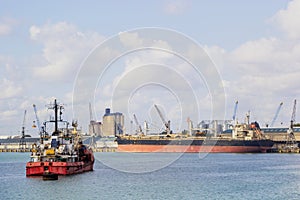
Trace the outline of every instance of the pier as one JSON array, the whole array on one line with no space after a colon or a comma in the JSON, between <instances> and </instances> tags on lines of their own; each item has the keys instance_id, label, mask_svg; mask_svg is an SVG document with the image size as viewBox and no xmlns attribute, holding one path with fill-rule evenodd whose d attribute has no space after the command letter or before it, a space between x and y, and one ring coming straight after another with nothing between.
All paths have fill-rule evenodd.
<instances>
[{"instance_id":1,"label":"pier","mask_svg":"<svg viewBox=\"0 0 300 200\"><path fill-rule=\"evenodd\" d=\"M39 138L25 138L22 142L20 138L15 138L13 139L0 139L0 152L30 152L30 150L33 144L37 143L39 140Z\"/></svg>"}]
</instances>

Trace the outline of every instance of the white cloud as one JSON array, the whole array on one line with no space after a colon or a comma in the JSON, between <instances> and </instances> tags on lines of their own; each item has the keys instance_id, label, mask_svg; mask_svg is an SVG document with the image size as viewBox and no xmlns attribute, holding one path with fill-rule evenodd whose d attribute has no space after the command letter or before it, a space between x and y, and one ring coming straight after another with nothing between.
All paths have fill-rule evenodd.
<instances>
[{"instance_id":1,"label":"white cloud","mask_svg":"<svg viewBox=\"0 0 300 200\"><path fill-rule=\"evenodd\" d=\"M300 0L294 0L290 2L289 3L286 9L281 10L273 17L273 21L274 21L276 25L278 25L280 29L284 31L284 32L289 38L294 39L299 39L300 37L300 11L299 13L300 7Z\"/></svg>"},{"instance_id":2,"label":"white cloud","mask_svg":"<svg viewBox=\"0 0 300 200\"><path fill-rule=\"evenodd\" d=\"M224 64L224 56L226 52L226 50L218 46L210 46L210 47L205 45L204 47L203 47L206 52L210 52L208 54L210 57L212 61L218 68L218 69L222 69Z\"/></svg>"},{"instance_id":3,"label":"white cloud","mask_svg":"<svg viewBox=\"0 0 300 200\"><path fill-rule=\"evenodd\" d=\"M33 119L35 119L33 111L32 104L36 104L38 108L38 112L41 122L49 118L49 112L45 109L45 105L56 98L63 103L67 104L68 111L66 116L68 120L72 120L72 84L80 65L84 58L88 55L89 51L105 39L97 33L89 31L81 31L72 24L62 22L54 24L47 24L40 26L31 26L29 31L32 41L41 44L42 48L39 54L35 54L27 60L18 60L11 56L0 56L0 64L5 67L0 68L0 114L1 112L0 124L5 126L0 127L0 134L7 134L7 130L11 130L14 134L18 133L20 127L15 127L15 122L19 120L21 125L21 119L25 109L28 110L27 127L28 131L36 135L37 131L29 128ZM55 88L59 84L61 88Z\"/></svg>"},{"instance_id":4,"label":"white cloud","mask_svg":"<svg viewBox=\"0 0 300 200\"><path fill-rule=\"evenodd\" d=\"M40 43L43 45L43 52L41 58L46 63L42 66L35 66L33 73L35 77L45 81L54 81L73 80L79 68L81 63L88 54L90 50L100 43L105 38L96 33L90 32L80 32L74 25L64 22L60 22L55 24L46 24L42 26L30 26L30 35L31 39Z\"/></svg>"},{"instance_id":5,"label":"white cloud","mask_svg":"<svg viewBox=\"0 0 300 200\"><path fill-rule=\"evenodd\" d=\"M279 40L275 38L271 38L265 39L267 38L263 38L258 40L253 41L249 41L243 44L239 47L234 50L231 54L231 58L236 61L239 61L245 63L266 63L270 62L270 57L273 57L276 50L278 50L276 47L278 46Z\"/></svg>"},{"instance_id":6,"label":"white cloud","mask_svg":"<svg viewBox=\"0 0 300 200\"><path fill-rule=\"evenodd\" d=\"M16 20L9 18L4 18L0 19L0 36L3 36L8 35L12 32L14 27L17 23Z\"/></svg>"},{"instance_id":7,"label":"white cloud","mask_svg":"<svg viewBox=\"0 0 300 200\"><path fill-rule=\"evenodd\" d=\"M125 47L132 48L138 48L142 46L143 42L143 41L139 36L137 32L133 33L123 32L119 34L119 37L121 42Z\"/></svg>"},{"instance_id":8,"label":"white cloud","mask_svg":"<svg viewBox=\"0 0 300 200\"><path fill-rule=\"evenodd\" d=\"M167 14L176 15L181 14L185 12L189 6L189 2L185 0L186 1L182 0L176 0L174 1L167 1L165 5L164 10Z\"/></svg>"},{"instance_id":9,"label":"white cloud","mask_svg":"<svg viewBox=\"0 0 300 200\"><path fill-rule=\"evenodd\" d=\"M3 35L8 35L11 31L11 27L9 25L5 24L0 24L0 36Z\"/></svg>"},{"instance_id":10,"label":"white cloud","mask_svg":"<svg viewBox=\"0 0 300 200\"><path fill-rule=\"evenodd\" d=\"M281 112L281 118L277 120L283 122L286 127L290 118L293 99L299 99L300 89L300 84L299 80L300 74L300 41L298 40L300 35L300 23L299 19L300 1L291 1L287 9L279 11L272 20L276 19L276 25L284 31L288 37L264 37L254 40L246 42L233 50L228 52L214 46L205 48L217 65L222 76L227 98L227 116L231 116L235 101L239 99L239 119L243 119L246 112L251 109L252 116L252 120L259 120L262 124L269 123L272 118L279 103L283 101L285 106Z\"/></svg>"},{"instance_id":11,"label":"white cloud","mask_svg":"<svg viewBox=\"0 0 300 200\"><path fill-rule=\"evenodd\" d=\"M16 118L18 115L19 114L17 110L8 110L8 109L4 111L1 111L0 120L1 123L5 123L3 122L9 123L10 119L11 120L17 119ZM3 133L3 132L0 134L6 134L8 133Z\"/></svg>"},{"instance_id":12,"label":"white cloud","mask_svg":"<svg viewBox=\"0 0 300 200\"><path fill-rule=\"evenodd\" d=\"M127 124L133 112L139 116L141 121L148 120L146 115L149 107L153 106L153 104L159 104L166 107L168 115L174 124L171 126L178 129L178 126L185 127L187 114L198 120L197 103L196 98L203 103L205 98L207 98L207 90L201 78L196 73L193 68L178 57L166 52L153 50L145 50L147 51L137 52L123 58L124 63L116 63L111 68L123 66L118 75L111 75L110 81L103 85L97 93L96 98L100 98L107 102L112 98L113 109L126 114ZM202 104L203 112L209 113L210 105ZM181 115L178 111L179 104L184 107L184 113ZM194 96L193 92L199 95ZM110 76L110 72L105 75ZM176 111L172 109L177 108ZM174 112L178 113L175 115Z\"/></svg>"},{"instance_id":13,"label":"white cloud","mask_svg":"<svg viewBox=\"0 0 300 200\"><path fill-rule=\"evenodd\" d=\"M1 90L0 100L2 99L6 99L13 98L19 95L22 91L22 87L14 82L5 78L1 80L0 81L0 92Z\"/></svg>"}]
</instances>

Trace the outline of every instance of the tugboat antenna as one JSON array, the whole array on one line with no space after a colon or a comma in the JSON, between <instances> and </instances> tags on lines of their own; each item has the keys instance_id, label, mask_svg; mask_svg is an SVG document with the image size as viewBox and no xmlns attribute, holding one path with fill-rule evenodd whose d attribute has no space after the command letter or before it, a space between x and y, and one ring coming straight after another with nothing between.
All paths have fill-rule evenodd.
<instances>
[{"instance_id":1,"label":"tugboat antenna","mask_svg":"<svg viewBox=\"0 0 300 200\"><path fill-rule=\"evenodd\" d=\"M56 98L54 101L54 105L52 104L51 103L48 107L48 109L53 109L55 114L54 117L54 121L51 122L54 122L54 131L52 135L58 135L59 131L58 130L58 108L60 111L60 121L62 121L61 117L62 113L61 111L63 108L63 106L62 105L58 105Z\"/></svg>"}]
</instances>

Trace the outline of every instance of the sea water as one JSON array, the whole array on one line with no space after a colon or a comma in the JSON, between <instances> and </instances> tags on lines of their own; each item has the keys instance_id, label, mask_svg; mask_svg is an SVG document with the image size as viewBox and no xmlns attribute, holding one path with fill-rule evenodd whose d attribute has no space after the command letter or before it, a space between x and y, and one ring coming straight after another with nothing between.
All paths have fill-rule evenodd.
<instances>
[{"instance_id":1,"label":"sea water","mask_svg":"<svg viewBox=\"0 0 300 200\"><path fill-rule=\"evenodd\" d=\"M179 199L292 199L300 199L300 154L208 154L204 156L197 154L182 154L163 153L155 154L139 153L135 154L119 153L95 153L96 161L94 167L94 171L70 176L61 176L55 181L44 181L40 178L25 178L25 167L30 155L26 153L0 153L0 199L28 199L32 200L71 199Z\"/></svg>"}]
</instances>

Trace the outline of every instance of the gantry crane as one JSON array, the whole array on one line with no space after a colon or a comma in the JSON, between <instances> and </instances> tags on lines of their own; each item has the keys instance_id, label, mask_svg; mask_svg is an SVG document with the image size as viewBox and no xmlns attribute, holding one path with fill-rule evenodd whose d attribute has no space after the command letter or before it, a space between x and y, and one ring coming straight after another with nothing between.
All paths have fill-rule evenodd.
<instances>
[{"instance_id":1,"label":"gantry crane","mask_svg":"<svg viewBox=\"0 0 300 200\"><path fill-rule=\"evenodd\" d=\"M283 102L281 102L276 111L275 116L274 116L272 121L270 125L270 127L273 127L276 120L280 111L283 104Z\"/></svg>"},{"instance_id":2,"label":"gantry crane","mask_svg":"<svg viewBox=\"0 0 300 200\"><path fill-rule=\"evenodd\" d=\"M165 130L166 134L168 134L172 133L170 129L170 120L167 122L164 118L162 114L157 105L154 105L154 106L158 113L161 119L161 120L165 126L166 128L166 132Z\"/></svg>"}]
</instances>

